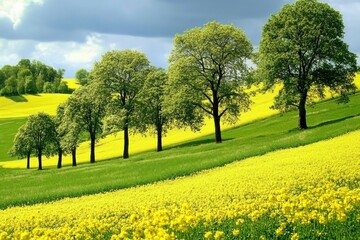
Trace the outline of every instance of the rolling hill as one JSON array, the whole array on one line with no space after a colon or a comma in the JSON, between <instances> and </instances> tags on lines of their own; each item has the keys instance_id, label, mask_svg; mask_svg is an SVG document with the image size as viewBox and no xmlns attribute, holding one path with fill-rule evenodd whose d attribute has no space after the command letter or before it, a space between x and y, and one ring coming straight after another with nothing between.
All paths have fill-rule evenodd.
<instances>
[{"instance_id":1,"label":"rolling hill","mask_svg":"<svg viewBox=\"0 0 360 240\"><path fill-rule=\"evenodd\" d=\"M18 118L23 117L42 111L46 112L50 114L54 114L58 104L65 101L69 95L59 94L44 94L37 96L30 96L26 95L22 97L26 101L12 100L8 98L0 97L0 124L0 128L13 121L18 122L13 128L22 124L24 120ZM276 91L263 94L258 94L252 98L253 103L250 111L242 114L237 125L241 125L279 113L269 108L272 104L273 99ZM96 160L104 160L116 158L122 155L123 139L121 132L116 135L110 135L98 142L96 148ZM206 119L206 123L200 132L195 133L185 129L174 129L168 132L163 141L165 147L194 139L214 133L212 119ZM155 136L145 136L138 134L130 135L130 155L144 151L151 151L156 149L156 141ZM0 147L0 166L7 168L21 168L25 167L25 160L15 160L14 158L6 157L8 149L11 147L12 137L11 133L6 134L10 140L1 140L7 143ZM89 162L89 142L83 142L77 150L79 163ZM45 167L57 166L56 156L49 159L45 159L44 164ZM65 156L63 161L64 165L71 165L71 156ZM357 75L355 82L360 88L360 75ZM79 86L72 80L67 80L71 86ZM221 129L228 129L235 126L223 125ZM32 162L36 164L36 159L32 157ZM37 167L33 163L32 167Z\"/></svg>"}]
</instances>

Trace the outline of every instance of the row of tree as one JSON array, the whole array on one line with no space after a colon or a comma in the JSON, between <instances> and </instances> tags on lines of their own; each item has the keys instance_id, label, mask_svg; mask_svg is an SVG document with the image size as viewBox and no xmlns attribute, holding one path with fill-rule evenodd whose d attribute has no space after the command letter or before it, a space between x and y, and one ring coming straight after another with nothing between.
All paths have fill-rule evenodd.
<instances>
[{"instance_id":1,"label":"row of tree","mask_svg":"<svg viewBox=\"0 0 360 240\"><path fill-rule=\"evenodd\" d=\"M53 67L45 65L44 63L35 60L31 61L28 59L21 59L18 64L13 66L7 65L3 66L0 70L0 95L4 95L9 96L13 95L45 93L71 93L71 91L68 87L66 82L61 81L63 77L65 70L61 69L55 70Z\"/></svg>"},{"instance_id":2,"label":"row of tree","mask_svg":"<svg viewBox=\"0 0 360 240\"><path fill-rule=\"evenodd\" d=\"M200 129L206 115L214 120L215 138L216 143L221 143L221 121L233 123L237 121L241 112L249 110L251 102L249 93L246 88L255 83L262 83L265 91L280 83L283 86L275 100L274 108L284 111L295 108L299 111L298 127L306 130L306 105L316 97L323 98L326 89L341 95L339 101L348 102L348 94L356 90L353 80L357 70L356 55L350 52L347 45L343 42L344 28L341 15L327 4L311 0L299 0L292 4L285 5L279 13L272 16L263 28L262 38L258 52L254 54L252 45L243 32L234 26L210 22L202 28L193 28L174 38L174 46L169 59L170 65L168 71L152 67L144 53L132 50L108 51L89 73L82 71L85 80L82 86L71 95L66 103L60 106L54 121L54 140L49 141L49 149L56 149L59 154L59 167L61 167L61 154L65 151L75 151L82 132L87 132L91 143L90 162L95 162L95 141L101 136L117 132L122 130L124 134L123 158L129 158L129 131L145 133L154 131L157 135L158 151L162 151L162 136L171 127L189 127L193 130ZM259 66L255 70L250 68L248 62L252 60ZM33 147L38 155L43 152ZM14 148L14 152L24 153Z\"/></svg>"},{"instance_id":3,"label":"row of tree","mask_svg":"<svg viewBox=\"0 0 360 240\"><path fill-rule=\"evenodd\" d=\"M162 109L164 103L165 89L168 78L165 70L151 67L144 54L136 51L127 50L125 51L115 51L111 53L122 55L127 55L128 62L123 67L127 68L138 58L140 64L143 64L144 75L137 81L133 80L123 84L122 101L116 98L109 88L102 82L94 81L77 89L68 99L65 103L59 105L55 116L53 117L44 113L40 113L30 116L28 120L19 130L14 140L14 144L9 153L12 155L27 158L27 168L30 168L30 158L33 154L38 157L39 165L39 169L42 169L42 155L50 156L51 155L58 154L58 168L62 168L62 158L63 154L72 153L72 165L76 167L76 150L81 141L88 138L90 139L90 163L95 163L95 142L101 137L124 129L124 158L129 158L129 129L143 133L156 132L158 135L158 151L162 151L162 135L170 127L169 120L166 113ZM145 76L145 82L140 79ZM119 107L118 104L124 104Z\"/></svg>"}]
</instances>

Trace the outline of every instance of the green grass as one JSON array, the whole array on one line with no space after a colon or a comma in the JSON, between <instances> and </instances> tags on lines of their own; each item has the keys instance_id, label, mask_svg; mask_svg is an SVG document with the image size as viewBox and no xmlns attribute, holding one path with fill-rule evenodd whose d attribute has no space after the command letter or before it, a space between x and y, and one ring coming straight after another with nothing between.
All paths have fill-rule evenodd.
<instances>
[{"instance_id":1,"label":"green grass","mask_svg":"<svg viewBox=\"0 0 360 240\"><path fill-rule=\"evenodd\" d=\"M345 105L337 105L333 99L308 108L308 121L309 129L304 131L296 130L297 118L297 112L290 112L261 120L223 132L224 143L220 144L214 144L213 134L177 145L166 147L164 152L158 153L150 151L133 155L130 160L116 159L90 164L83 164L76 167L65 167L61 169L48 169L43 171L16 169L0 169L0 208L5 208L12 205L30 204L49 201L65 197L71 197L118 189L191 174L198 171L215 167L252 156L264 154L271 151L303 145L334 137L360 128L360 92L350 97L350 103Z\"/></svg>"},{"instance_id":2,"label":"green grass","mask_svg":"<svg viewBox=\"0 0 360 240\"><path fill-rule=\"evenodd\" d=\"M185 232L177 232L176 235L181 239L204 239L204 233L209 231L213 233L217 230L221 230L225 233L226 239L242 240L275 239L291 239L292 233L296 232L301 237L300 239L314 240L321 239L345 239L349 240L352 239L356 240L360 239L360 226L357 217L360 211L360 208L356 208L347 214L347 218L344 222L336 221L332 221L325 224L321 224L316 221L312 221L311 224L302 224L301 222L289 223L286 226L282 235L278 236L275 234L276 230L284 220L279 217L272 217L267 213L255 221L248 218L244 218L245 222L240 226L236 225L236 219L231 219L211 224L200 223L195 227ZM241 228L239 235L233 236L232 230Z\"/></svg>"},{"instance_id":3,"label":"green grass","mask_svg":"<svg viewBox=\"0 0 360 240\"><path fill-rule=\"evenodd\" d=\"M18 130L18 128L26 122L26 118L0 118L0 162L5 161L16 159L16 157L9 157L8 152L11 147L12 147L13 141L14 138Z\"/></svg>"}]
</instances>

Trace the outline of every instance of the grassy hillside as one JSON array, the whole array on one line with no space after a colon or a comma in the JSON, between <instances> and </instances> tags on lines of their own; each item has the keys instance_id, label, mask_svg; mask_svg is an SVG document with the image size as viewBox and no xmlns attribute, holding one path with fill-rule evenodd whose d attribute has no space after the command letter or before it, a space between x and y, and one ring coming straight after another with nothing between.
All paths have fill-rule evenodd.
<instances>
[{"instance_id":1,"label":"grassy hillside","mask_svg":"<svg viewBox=\"0 0 360 240\"><path fill-rule=\"evenodd\" d=\"M26 95L16 96L0 97L0 118L13 118L26 117L32 114L35 114L39 112L44 112L53 115L56 113L56 109L59 104L66 101L70 94L38 94L36 95ZM73 79L64 79L68 84L70 88L75 89L78 87L77 81Z\"/></svg>"},{"instance_id":2,"label":"grassy hillside","mask_svg":"<svg viewBox=\"0 0 360 240\"><path fill-rule=\"evenodd\" d=\"M38 95L24 95L20 96L0 97L0 118L13 118L26 117L32 114L35 114L39 112L45 112L52 115L56 114L56 109L59 103L66 101L70 94L40 94Z\"/></svg>"},{"instance_id":3,"label":"grassy hillside","mask_svg":"<svg viewBox=\"0 0 360 240\"><path fill-rule=\"evenodd\" d=\"M360 227L358 223L360 214L360 164L358 163L360 130L343 136L302 147L278 151L233 163L223 167L201 172L191 176L123 190L78 198L66 199L48 204L10 208L0 212L0 236L25 239L45 237L52 239L202 239L354 239L360 239ZM89 175L98 168L88 168ZM119 180L127 175L119 175ZM308 135L304 130L301 135ZM27 177L32 179L32 173ZM334 123L324 122L330 125ZM89 178L89 182L95 179Z\"/></svg>"},{"instance_id":4,"label":"grassy hillside","mask_svg":"<svg viewBox=\"0 0 360 240\"><path fill-rule=\"evenodd\" d=\"M71 78L65 78L61 81L63 81L67 83L69 88L72 89L77 89L80 85L78 80Z\"/></svg>"},{"instance_id":5,"label":"grassy hillside","mask_svg":"<svg viewBox=\"0 0 360 240\"><path fill-rule=\"evenodd\" d=\"M44 112L48 113L52 115L55 114L57 106L61 103L65 101L71 95L67 94L40 94L36 95L24 95L20 96L0 97L0 130L1 134L0 141L0 161L16 160L16 157L10 157L7 153L10 148L11 148L14 137L19 127L26 122L26 117L32 114L35 114L39 112ZM70 88L77 88L78 86L77 81L73 79L65 79L64 81L68 82Z\"/></svg>"},{"instance_id":6,"label":"grassy hillside","mask_svg":"<svg viewBox=\"0 0 360 240\"><path fill-rule=\"evenodd\" d=\"M135 154L129 160L117 159L110 161L105 161L94 164L83 164L77 167L66 167L62 169L49 169L45 171L18 169L2 169L0 180L0 207L11 205L47 201L68 196L76 196L122 188L190 174L197 171L223 165L231 162L253 156L264 154L271 151L303 145L334 137L360 128L360 93L351 96L351 103L344 105L339 105L333 100L317 104L308 110L309 116L308 120L309 130L301 131L296 129L297 112L289 112L282 115L277 115L225 131L223 135L224 141L221 145L213 143L213 136L209 135L180 144L166 147L164 152L158 153L151 151Z\"/></svg>"},{"instance_id":7,"label":"grassy hillside","mask_svg":"<svg viewBox=\"0 0 360 240\"><path fill-rule=\"evenodd\" d=\"M8 156L7 151L12 147L14 136L18 130L18 128L26 122L26 118L0 118L0 127L1 131L0 144L0 163L2 160L9 159L15 159L17 158L12 158Z\"/></svg>"},{"instance_id":8,"label":"grassy hillside","mask_svg":"<svg viewBox=\"0 0 360 240\"><path fill-rule=\"evenodd\" d=\"M45 102L51 103L53 104L47 104L45 112L54 113L58 103L65 101L66 96L62 95L65 99L58 98L56 95L42 95L38 98L29 98L28 104L22 103L18 105L13 103L13 106L6 109L0 110L0 116L11 115L14 108L18 108L18 116L26 116L30 113L36 113L40 101L43 107ZM251 107L251 111L248 112L241 115L238 125L248 123L255 120L260 119L276 114L277 111L269 109L273 102L276 90L274 93L259 94L252 98L254 103ZM123 137L121 132L115 136L109 136L99 141L96 148L96 156L97 160L103 160L116 158L122 155L123 147ZM163 141L165 146L168 146L211 134L214 133L212 119L207 119L205 125L200 132L194 133L188 130L181 130L175 129L169 132ZM149 136L145 137L138 134L130 136L130 155L144 151L151 151L156 149L156 140L154 136ZM11 168L24 168L26 165L25 160L21 160L8 162L8 160L14 160L14 158L7 157L8 146L0 146L0 160L2 167ZM89 162L89 143L85 142L78 148L78 158L79 162ZM55 156L49 159L45 159L44 164L45 167L56 166L57 161ZM71 156L64 156L64 164L67 165L71 164ZM357 75L356 83L360 88L360 75ZM36 167L36 159L32 158L32 167ZM0 98L0 106L3 106L4 98ZM222 128L227 129L231 128L232 126L223 125ZM6 142L12 142L13 137L10 136ZM74 79L68 81L74 83ZM74 86L78 86L75 82Z\"/></svg>"},{"instance_id":9,"label":"grassy hillside","mask_svg":"<svg viewBox=\"0 0 360 240\"><path fill-rule=\"evenodd\" d=\"M239 124L247 123L257 119L263 118L278 113L275 110L269 109L269 107L275 94L273 93L268 93L264 94L260 94L252 98L253 102L252 110L240 116ZM97 160L105 160L121 156L123 149L123 136L121 131L118 135L112 135L100 140L97 144L96 151L96 156ZM180 129L175 129L168 132L163 141L165 146L186 141L213 133L213 124L211 119L206 119L206 123L200 131L195 133L188 130ZM146 137L140 134L130 135L130 154L156 149L156 137L149 135ZM78 158L79 162L89 162L89 143L87 142L81 144L78 150ZM3 162L12 159L8 158L0 158L1 166L8 168L23 168L26 160L22 160L7 162ZM22 108L20 116L26 116L26 112L32 112L37 105L32 97L28 103L27 108ZM48 107L46 112L50 113L55 113L54 108L56 109L57 104L67 99L64 94L64 99L55 98L54 94L53 105ZM45 159L44 164L45 167L56 166L57 161L56 156L49 159ZM64 164L71 164L71 156L64 156ZM5 157L7 150L0 146L0 152L4 152ZM227 129L232 126L222 125L223 129ZM36 158L32 158L31 162L36 163ZM45 95L41 97L51 97L51 95L47 96ZM32 163L32 167L36 167L36 165ZM8 139L12 142L13 138ZM8 110L3 111L10 111L10 106ZM0 98L0 102L4 99Z\"/></svg>"}]
</instances>

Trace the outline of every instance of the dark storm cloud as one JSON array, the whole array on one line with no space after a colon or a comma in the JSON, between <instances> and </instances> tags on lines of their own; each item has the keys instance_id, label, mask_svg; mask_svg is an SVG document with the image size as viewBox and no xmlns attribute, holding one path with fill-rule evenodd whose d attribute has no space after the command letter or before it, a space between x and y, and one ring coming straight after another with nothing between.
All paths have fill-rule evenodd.
<instances>
[{"instance_id":1,"label":"dark storm cloud","mask_svg":"<svg viewBox=\"0 0 360 240\"><path fill-rule=\"evenodd\" d=\"M280 0L276 1L262 0L255 1L251 0L226 0L220 1L198 0L136 0L130 1L104 0L100 1L96 0L65 0L61 1L55 0L45 0L43 5L35 5L27 9L20 24L16 29L12 29L12 24L6 20L0 19L0 26L5 25L1 38L14 39L31 39L41 41L65 41L70 40L81 41L91 32L149 37L173 37L175 33L180 33L187 29L197 26L201 26L207 22L214 20L224 23L233 23L248 31L259 26L249 26L245 23L258 19L259 25L273 13L279 10L284 1Z\"/></svg>"}]
</instances>

